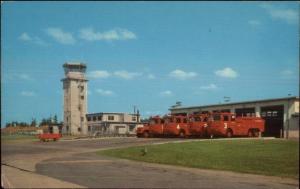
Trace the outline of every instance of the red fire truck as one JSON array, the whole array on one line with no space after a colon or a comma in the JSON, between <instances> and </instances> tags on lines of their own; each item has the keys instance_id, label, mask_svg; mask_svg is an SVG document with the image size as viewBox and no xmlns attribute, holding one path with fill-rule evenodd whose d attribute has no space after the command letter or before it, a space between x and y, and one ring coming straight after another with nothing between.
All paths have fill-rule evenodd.
<instances>
[{"instance_id":1,"label":"red fire truck","mask_svg":"<svg viewBox=\"0 0 300 189\"><path fill-rule=\"evenodd\" d=\"M225 137L241 136L258 137L260 134L264 132L265 128L265 123L263 119L258 117L237 117L232 113L215 113L211 114L208 121L208 125L206 128L207 135L212 137L215 136L227 136Z\"/></svg>"},{"instance_id":2,"label":"red fire truck","mask_svg":"<svg viewBox=\"0 0 300 189\"><path fill-rule=\"evenodd\" d=\"M186 116L178 115L177 116L173 115L168 115L164 117L165 122L164 126L163 133L165 136L174 136L185 137L190 135L189 130L187 119L187 117Z\"/></svg>"},{"instance_id":3,"label":"red fire truck","mask_svg":"<svg viewBox=\"0 0 300 189\"><path fill-rule=\"evenodd\" d=\"M205 137L207 135L206 132L206 128L208 125L208 121L209 115L207 114L192 114L188 116L188 122L189 134L190 136L201 137Z\"/></svg>"},{"instance_id":4,"label":"red fire truck","mask_svg":"<svg viewBox=\"0 0 300 189\"><path fill-rule=\"evenodd\" d=\"M140 137L144 137L146 138L156 136L161 136L163 135L164 125L164 119L159 116L152 116L154 117L150 117L149 121L150 122L146 124L145 123L143 127L138 127L137 130L137 136Z\"/></svg>"},{"instance_id":5,"label":"red fire truck","mask_svg":"<svg viewBox=\"0 0 300 189\"><path fill-rule=\"evenodd\" d=\"M212 113L207 114L193 114L188 116L176 115L167 115L162 118L158 116L151 117L149 124L145 124L144 126L137 129L137 136L140 137L165 136L173 136L186 137L190 136L203 137L210 137L219 136L224 137L242 136L257 137L264 132L265 128L265 123L263 119L258 117L237 117L237 119L233 113Z\"/></svg>"}]
</instances>

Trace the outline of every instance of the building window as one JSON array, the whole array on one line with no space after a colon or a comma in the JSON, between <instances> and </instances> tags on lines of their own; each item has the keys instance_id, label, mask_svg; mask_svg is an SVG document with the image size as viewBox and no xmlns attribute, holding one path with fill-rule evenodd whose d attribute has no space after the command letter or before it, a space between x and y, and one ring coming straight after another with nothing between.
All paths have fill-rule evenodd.
<instances>
[{"instance_id":1,"label":"building window","mask_svg":"<svg viewBox=\"0 0 300 189\"><path fill-rule=\"evenodd\" d=\"M131 124L129 126L129 131L133 131L135 127L135 125Z\"/></svg>"},{"instance_id":2,"label":"building window","mask_svg":"<svg viewBox=\"0 0 300 189\"><path fill-rule=\"evenodd\" d=\"M183 123L187 123L187 119L185 117L183 120Z\"/></svg>"},{"instance_id":3,"label":"building window","mask_svg":"<svg viewBox=\"0 0 300 189\"><path fill-rule=\"evenodd\" d=\"M88 131L91 131L91 126L88 126Z\"/></svg>"},{"instance_id":4,"label":"building window","mask_svg":"<svg viewBox=\"0 0 300 189\"><path fill-rule=\"evenodd\" d=\"M81 117L81 121L83 122L84 121L84 117Z\"/></svg>"},{"instance_id":5,"label":"building window","mask_svg":"<svg viewBox=\"0 0 300 189\"><path fill-rule=\"evenodd\" d=\"M84 86L80 86L80 91L83 92L84 88Z\"/></svg>"},{"instance_id":6,"label":"building window","mask_svg":"<svg viewBox=\"0 0 300 189\"><path fill-rule=\"evenodd\" d=\"M87 120L90 121L91 121L91 117L87 117Z\"/></svg>"},{"instance_id":7,"label":"building window","mask_svg":"<svg viewBox=\"0 0 300 189\"><path fill-rule=\"evenodd\" d=\"M277 111L273 111L273 115L271 116L276 117L278 116L278 112Z\"/></svg>"},{"instance_id":8,"label":"building window","mask_svg":"<svg viewBox=\"0 0 300 189\"><path fill-rule=\"evenodd\" d=\"M176 123L181 123L181 119L180 118L176 118Z\"/></svg>"},{"instance_id":9,"label":"building window","mask_svg":"<svg viewBox=\"0 0 300 189\"><path fill-rule=\"evenodd\" d=\"M134 115L132 118L132 121L136 121L136 117Z\"/></svg>"},{"instance_id":10,"label":"building window","mask_svg":"<svg viewBox=\"0 0 300 189\"><path fill-rule=\"evenodd\" d=\"M81 128L78 128L78 132L81 132Z\"/></svg>"},{"instance_id":11,"label":"building window","mask_svg":"<svg viewBox=\"0 0 300 189\"><path fill-rule=\"evenodd\" d=\"M93 116L93 121L96 121L97 119L97 117L95 116Z\"/></svg>"},{"instance_id":12,"label":"building window","mask_svg":"<svg viewBox=\"0 0 300 189\"><path fill-rule=\"evenodd\" d=\"M84 100L84 96L81 96L81 100Z\"/></svg>"},{"instance_id":13,"label":"building window","mask_svg":"<svg viewBox=\"0 0 300 189\"><path fill-rule=\"evenodd\" d=\"M114 120L114 116L108 116L108 120Z\"/></svg>"},{"instance_id":14,"label":"building window","mask_svg":"<svg viewBox=\"0 0 300 189\"><path fill-rule=\"evenodd\" d=\"M99 122L100 121L102 120L102 116L99 116L97 117Z\"/></svg>"},{"instance_id":15,"label":"building window","mask_svg":"<svg viewBox=\"0 0 300 189\"><path fill-rule=\"evenodd\" d=\"M270 111L267 112L267 117L271 117L272 116L272 112Z\"/></svg>"},{"instance_id":16,"label":"building window","mask_svg":"<svg viewBox=\"0 0 300 189\"><path fill-rule=\"evenodd\" d=\"M66 130L68 133L69 130L69 126L66 126Z\"/></svg>"}]
</instances>

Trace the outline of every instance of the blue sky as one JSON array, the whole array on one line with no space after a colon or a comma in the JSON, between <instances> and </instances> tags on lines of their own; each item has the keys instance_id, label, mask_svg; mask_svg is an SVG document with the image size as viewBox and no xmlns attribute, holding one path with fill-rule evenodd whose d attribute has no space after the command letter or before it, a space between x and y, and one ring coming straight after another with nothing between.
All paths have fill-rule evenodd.
<instances>
[{"instance_id":1,"label":"blue sky","mask_svg":"<svg viewBox=\"0 0 300 189\"><path fill-rule=\"evenodd\" d=\"M7 2L2 5L1 30L2 41L1 74L1 126L10 121L29 121L33 118L39 119L56 114L61 121L63 115L62 86L61 80L64 76L62 65L68 61L80 61L87 64L88 86L88 112L132 112L135 104L144 117L156 114L164 114L168 112L168 108L180 100L184 106L212 104L224 102L224 96L230 96L231 102L269 98L285 97L289 94L299 97L299 20L299 2L275 2L271 3L257 2L109 2Z\"/></svg>"}]
</instances>

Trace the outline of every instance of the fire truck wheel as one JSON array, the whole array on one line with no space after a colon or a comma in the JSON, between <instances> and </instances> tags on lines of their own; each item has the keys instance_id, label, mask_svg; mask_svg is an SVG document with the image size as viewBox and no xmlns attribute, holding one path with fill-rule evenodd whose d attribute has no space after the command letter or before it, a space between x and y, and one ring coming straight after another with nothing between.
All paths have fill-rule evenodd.
<instances>
[{"instance_id":1,"label":"fire truck wheel","mask_svg":"<svg viewBox=\"0 0 300 189\"><path fill-rule=\"evenodd\" d=\"M233 133L231 129L228 129L226 133L227 138L231 138L233 135Z\"/></svg>"},{"instance_id":2,"label":"fire truck wheel","mask_svg":"<svg viewBox=\"0 0 300 189\"><path fill-rule=\"evenodd\" d=\"M181 138L185 138L185 132L184 131L180 131L179 136Z\"/></svg>"},{"instance_id":3,"label":"fire truck wheel","mask_svg":"<svg viewBox=\"0 0 300 189\"><path fill-rule=\"evenodd\" d=\"M248 137L253 137L254 135L253 131L251 130L249 130L248 133Z\"/></svg>"},{"instance_id":4,"label":"fire truck wheel","mask_svg":"<svg viewBox=\"0 0 300 189\"><path fill-rule=\"evenodd\" d=\"M255 138L256 137L260 137L259 136L260 131L258 130L257 129L254 133Z\"/></svg>"},{"instance_id":5,"label":"fire truck wheel","mask_svg":"<svg viewBox=\"0 0 300 189\"><path fill-rule=\"evenodd\" d=\"M144 134L143 134L145 138L149 138L149 133L148 132L144 132Z\"/></svg>"}]
</instances>

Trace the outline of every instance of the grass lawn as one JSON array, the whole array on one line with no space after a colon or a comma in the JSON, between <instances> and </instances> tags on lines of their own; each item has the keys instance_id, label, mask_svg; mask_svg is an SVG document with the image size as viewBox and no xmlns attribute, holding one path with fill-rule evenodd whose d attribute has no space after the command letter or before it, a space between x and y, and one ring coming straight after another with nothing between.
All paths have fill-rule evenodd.
<instances>
[{"instance_id":1,"label":"grass lawn","mask_svg":"<svg viewBox=\"0 0 300 189\"><path fill-rule=\"evenodd\" d=\"M287 177L299 179L299 142L295 141L283 140L277 139L275 140L215 140L191 142L179 143L173 143L157 145L151 145L140 147L134 147L119 149L106 150L97 152L98 154L127 159L154 163L158 163L198 168L211 169L225 170L248 173ZM146 146L147 154L143 156L142 151Z\"/></svg>"},{"instance_id":2,"label":"grass lawn","mask_svg":"<svg viewBox=\"0 0 300 189\"><path fill-rule=\"evenodd\" d=\"M16 134L14 135L1 135L1 141L4 142L11 142L20 141L18 142L23 141L33 141L38 140L36 136L30 135L26 135Z\"/></svg>"}]
</instances>

